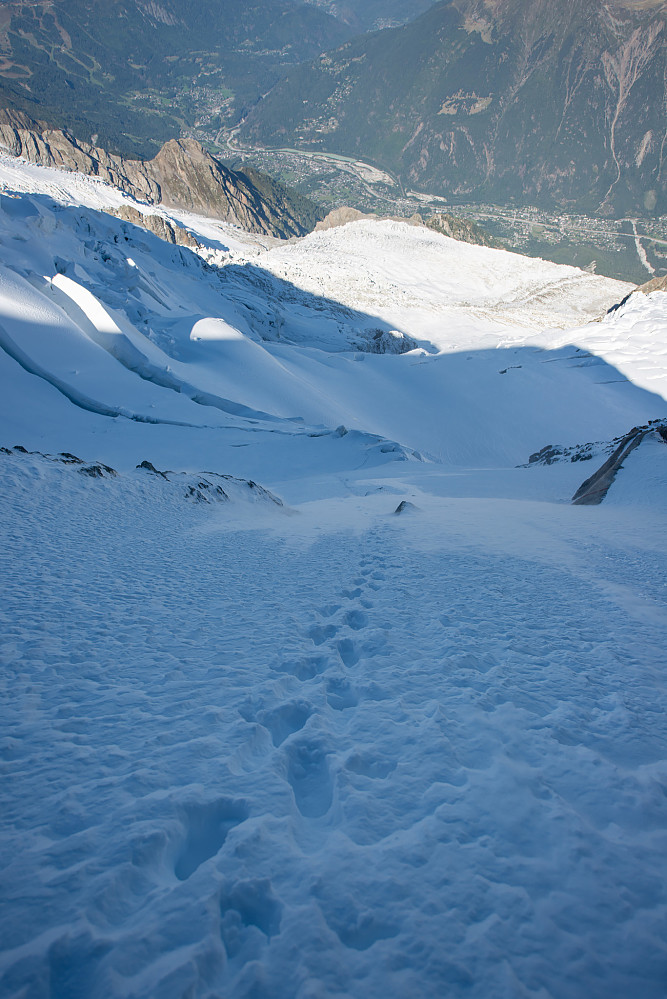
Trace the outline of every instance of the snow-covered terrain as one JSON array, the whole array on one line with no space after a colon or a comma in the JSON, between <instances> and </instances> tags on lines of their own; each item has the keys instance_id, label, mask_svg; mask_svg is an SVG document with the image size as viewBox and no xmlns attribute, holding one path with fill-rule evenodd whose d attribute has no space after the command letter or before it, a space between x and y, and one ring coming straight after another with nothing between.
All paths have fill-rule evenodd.
<instances>
[{"instance_id":1,"label":"snow-covered terrain","mask_svg":"<svg viewBox=\"0 0 667 999\"><path fill-rule=\"evenodd\" d=\"M102 210L134 202L96 181L3 159L0 163L0 486L3 535L1 623L0 994L3 998L175 997L573 999L664 999L667 976L667 730L665 709L667 448L657 428L628 456L600 507L571 506L572 494L630 428L667 418L667 294L638 295L605 317L629 286L556 265L460 243L401 223L356 223L285 246L182 213L159 212L195 236L199 249L172 245ZM559 460L528 463L548 443Z\"/></svg>"}]
</instances>

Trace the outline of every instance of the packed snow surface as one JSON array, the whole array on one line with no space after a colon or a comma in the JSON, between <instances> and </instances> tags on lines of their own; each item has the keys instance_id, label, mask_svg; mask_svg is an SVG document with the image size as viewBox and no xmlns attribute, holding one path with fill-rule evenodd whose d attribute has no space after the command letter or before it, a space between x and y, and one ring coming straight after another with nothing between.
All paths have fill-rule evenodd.
<instances>
[{"instance_id":1,"label":"packed snow surface","mask_svg":"<svg viewBox=\"0 0 667 999\"><path fill-rule=\"evenodd\" d=\"M184 997L276 999L628 999L664 999L667 976L667 730L665 709L667 448L659 430L667 414L667 294L637 295L607 316L629 287L568 268L463 244L398 223L358 223L285 246L182 213L162 213L199 239L197 251L172 245L103 211L131 200L99 182L0 159L0 479L2 530L0 801L0 995L17 999L180 999ZM601 507L573 507L568 500L621 434L659 420L623 465ZM593 459L527 464L547 443Z\"/></svg>"}]
</instances>

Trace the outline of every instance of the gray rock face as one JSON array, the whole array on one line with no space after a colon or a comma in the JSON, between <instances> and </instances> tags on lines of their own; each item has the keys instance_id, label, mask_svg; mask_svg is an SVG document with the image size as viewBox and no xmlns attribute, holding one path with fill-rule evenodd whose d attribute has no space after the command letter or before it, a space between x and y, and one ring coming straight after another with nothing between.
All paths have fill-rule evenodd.
<instances>
[{"instance_id":1,"label":"gray rock face","mask_svg":"<svg viewBox=\"0 0 667 999\"><path fill-rule=\"evenodd\" d=\"M502 244L488 233L478 224L469 220L454 216L449 213L439 213L432 216L426 223L427 227L454 239L472 244L490 247L501 248Z\"/></svg>"},{"instance_id":2,"label":"gray rock face","mask_svg":"<svg viewBox=\"0 0 667 999\"><path fill-rule=\"evenodd\" d=\"M397 215L381 215L364 213L350 206L342 206L332 210L313 227L315 232L325 231L343 226L355 221L397 221L413 226L423 226L424 222L418 213L408 217Z\"/></svg>"},{"instance_id":3,"label":"gray rock face","mask_svg":"<svg viewBox=\"0 0 667 999\"><path fill-rule=\"evenodd\" d=\"M61 130L48 129L19 112L4 109L0 114L0 147L11 154L42 166L53 167L97 177L112 184L121 190L151 204L159 204L162 200L161 189L147 165L139 161L125 160L102 149L76 139Z\"/></svg>"},{"instance_id":4,"label":"gray rock face","mask_svg":"<svg viewBox=\"0 0 667 999\"><path fill-rule=\"evenodd\" d=\"M351 222L362 220L377 220L377 216L366 214L354 208L347 206L341 206L328 213L325 218L319 221L315 227L315 232L324 231L343 226Z\"/></svg>"},{"instance_id":5,"label":"gray rock face","mask_svg":"<svg viewBox=\"0 0 667 999\"><path fill-rule=\"evenodd\" d=\"M605 498L618 472L622 467L623 462L634 449L640 445L646 435L654 431L634 427L624 438L613 453L595 473L584 481L572 498L572 505L599 505Z\"/></svg>"},{"instance_id":6,"label":"gray rock face","mask_svg":"<svg viewBox=\"0 0 667 999\"><path fill-rule=\"evenodd\" d=\"M418 510L417 506L408 500L402 500L398 505L394 511L394 515L399 515L414 512Z\"/></svg>"},{"instance_id":7,"label":"gray rock face","mask_svg":"<svg viewBox=\"0 0 667 999\"><path fill-rule=\"evenodd\" d=\"M246 231L282 237L305 234L306 228L290 211L288 205L271 205L243 175L229 169L192 139L169 140L152 160L145 161L126 159L79 140L64 131L45 128L18 111L0 111L0 147L11 154L40 165L78 172L104 180L140 201L179 208L241 226Z\"/></svg>"}]
</instances>

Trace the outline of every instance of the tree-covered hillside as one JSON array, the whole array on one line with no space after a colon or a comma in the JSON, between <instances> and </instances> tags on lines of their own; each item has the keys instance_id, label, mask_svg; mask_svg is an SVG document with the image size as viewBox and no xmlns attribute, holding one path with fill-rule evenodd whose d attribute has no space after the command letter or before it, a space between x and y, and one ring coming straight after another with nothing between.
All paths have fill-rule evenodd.
<instances>
[{"instance_id":1,"label":"tree-covered hillside","mask_svg":"<svg viewBox=\"0 0 667 999\"><path fill-rule=\"evenodd\" d=\"M500 0L495 4L466 0L445 0L408 25L350 41L307 66L295 68L250 112L243 131L248 140L271 146L293 146L361 156L397 173L405 184L460 200L517 201L589 211L665 213L665 180L667 40L665 3L646 3L632 7L595 0L564 0L556 5L549 0Z\"/></svg>"},{"instance_id":2,"label":"tree-covered hillside","mask_svg":"<svg viewBox=\"0 0 667 999\"><path fill-rule=\"evenodd\" d=\"M10 0L0 7L0 104L16 108L58 127L69 127L82 139L97 135L99 143L122 153L152 155L164 140L199 122L213 131L217 123L234 117L274 84L289 67L342 42L352 30L315 6L283 0L198 0L29 0Z\"/></svg>"}]
</instances>

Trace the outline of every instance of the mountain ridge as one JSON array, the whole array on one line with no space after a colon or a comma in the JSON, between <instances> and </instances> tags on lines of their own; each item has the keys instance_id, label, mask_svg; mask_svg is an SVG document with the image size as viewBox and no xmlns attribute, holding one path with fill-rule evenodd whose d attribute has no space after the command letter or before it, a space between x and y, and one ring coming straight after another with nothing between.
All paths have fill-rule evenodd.
<instances>
[{"instance_id":1,"label":"mountain ridge","mask_svg":"<svg viewBox=\"0 0 667 999\"><path fill-rule=\"evenodd\" d=\"M50 129L43 123L34 122L21 112L0 109L0 146L13 155L43 166L55 167L97 177L144 202L178 208L239 225L248 231L286 238L304 234L312 228L319 215L316 206L256 171L232 171L193 139L168 140L153 159L145 161L128 159L82 141L61 130Z\"/></svg>"}]
</instances>

